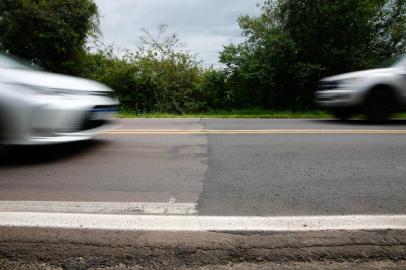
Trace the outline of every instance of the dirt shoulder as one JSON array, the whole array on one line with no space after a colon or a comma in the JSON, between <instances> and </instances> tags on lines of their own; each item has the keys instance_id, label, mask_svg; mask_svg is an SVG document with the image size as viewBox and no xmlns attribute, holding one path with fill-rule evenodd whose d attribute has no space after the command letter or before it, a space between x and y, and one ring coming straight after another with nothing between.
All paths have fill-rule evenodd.
<instances>
[{"instance_id":1,"label":"dirt shoulder","mask_svg":"<svg viewBox=\"0 0 406 270\"><path fill-rule=\"evenodd\" d=\"M343 231L329 232L285 233L266 234L256 233L249 234L204 232L196 233L177 233L71 230L13 228L0 228L0 269L193 269L384 269L406 269L406 231L347 232Z\"/></svg>"},{"instance_id":2,"label":"dirt shoulder","mask_svg":"<svg viewBox=\"0 0 406 270\"><path fill-rule=\"evenodd\" d=\"M387 270L406 269L406 261L373 261L369 262L344 262L340 263L336 262L311 262L303 263L305 262L287 263L282 264L276 263L246 263L222 265L214 265L199 267L180 267L179 270L257 270L266 270L270 269L279 270L295 270L299 269L304 270L312 270L316 269L331 270L348 270L352 269L363 270L380 270L384 269ZM76 269L86 269L79 266L74 266L72 263L71 266L56 266L44 263L26 263L4 260L0 259L0 269L37 270L53 270ZM154 269L154 268L138 266L127 266L122 264L112 267L108 267L86 268L89 270L143 270Z\"/></svg>"}]
</instances>

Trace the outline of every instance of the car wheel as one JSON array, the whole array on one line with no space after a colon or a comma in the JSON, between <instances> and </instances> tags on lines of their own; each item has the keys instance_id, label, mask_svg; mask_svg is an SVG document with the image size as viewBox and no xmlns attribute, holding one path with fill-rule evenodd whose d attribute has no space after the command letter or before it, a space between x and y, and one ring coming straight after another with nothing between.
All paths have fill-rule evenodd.
<instances>
[{"instance_id":1,"label":"car wheel","mask_svg":"<svg viewBox=\"0 0 406 270\"><path fill-rule=\"evenodd\" d=\"M352 114L349 110L340 109L336 109L331 112L335 118L339 119L340 120L345 121L351 118Z\"/></svg>"},{"instance_id":2,"label":"car wheel","mask_svg":"<svg viewBox=\"0 0 406 270\"><path fill-rule=\"evenodd\" d=\"M2 124L1 117L0 120L0 161L1 163L7 154L7 145L3 144L5 143L4 136L4 131L1 126Z\"/></svg>"},{"instance_id":3,"label":"car wheel","mask_svg":"<svg viewBox=\"0 0 406 270\"><path fill-rule=\"evenodd\" d=\"M390 116L394 109L395 102L392 94L384 89L378 89L371 92L368 96L365 103L365 114L368 120L374 122L381 122L387 120Z\"/></svg>"},{"instance_id":4,"label":"car wheel","mask_svg":"<svg viewBox=\"0 0 406 270\"><path fill-rule=\"evenodd\" d=\"M1 148L3 141L4 143L4 130L3 125L4 121L0 110L0 150L1 152Z\"/></svg>"}]
</instances>

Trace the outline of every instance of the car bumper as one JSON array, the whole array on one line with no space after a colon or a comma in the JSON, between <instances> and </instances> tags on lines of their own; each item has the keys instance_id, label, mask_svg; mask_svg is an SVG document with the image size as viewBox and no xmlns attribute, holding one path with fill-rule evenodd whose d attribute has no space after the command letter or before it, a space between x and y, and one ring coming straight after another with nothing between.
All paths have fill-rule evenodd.
<instances>
[{"instance_id":1,"label":"car bumper","mask_svg":"<svg viewBox=\"0 0 406 270\"><path fill-rule=\"evenodd\" d=\"M15 107L15 113L7 120L10 124L8 129L5 134L3 143L13 145L37 145L66 143L91 139L99 134L114 128L116 125L114 119L117 109L118 101L107 97L97 97L91 96L75 100L67 101L55 100L45 103L38 103L34 102L27 105Z\"/></svg>"},{"instance_id":2,"label":"car bumper","mask_svg":"<svg viewBox=\"0 0 406 270\"><path fill-rule=\"evenodd\" d=\"M331 90L327 91L320 91L316 92L316 98L315 100L316 104L322 107L329 108L357 107L360 103L360 99L359 95L356 91L350 90Z\"/></svg>"},{"instance_id":3,"label":"car bumper","mask_svg":"<svg viewBox=\"0 0 406 270\"><path fill-rule=\"evenodd\" d=\"M21 140L12 141L8 144L17 145L47 145L54 144L67 143L88 140L93 138L101 134L117 127L118 125L111 121L100 127L88 130L76 132L66 133L55 133L50 136L33 136L27 137Z\"/></svg>"}]
</instances>

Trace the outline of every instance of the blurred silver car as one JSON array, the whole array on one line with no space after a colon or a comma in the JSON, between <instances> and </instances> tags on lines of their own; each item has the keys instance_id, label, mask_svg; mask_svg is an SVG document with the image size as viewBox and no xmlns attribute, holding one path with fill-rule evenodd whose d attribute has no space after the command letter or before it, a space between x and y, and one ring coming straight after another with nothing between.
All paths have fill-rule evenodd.
<instances>
[{"instance_id":1,"label":"blurred silver car","mask_svg":"<svg viewBox=\"0 0 406 270\"><path fill-rule=\"evenodd\" d=\"M395 64L387 68L376 69L343 74L326 78L320 81L319 88L316 94L316 103L332 112L335 116L343 120L349 118L356 113L363 113L371 120L384 120L392 113L404 111L406 108L406 56L399 58Z\"/></svg>"},{"instance_id":2,"label":"blurred silver car","mask_svg":"<svg viewBox=\"0 0 406 270\"><path fill-rule=\"evenodd\" d=\"M0 53L0 143L4 144L23 145L50 144L70 142L90 139L99 133L112 127L112 121L118 102L111 97L112 90L106 86L93 81L40 71Z\"/></svg>"}]
</instances>

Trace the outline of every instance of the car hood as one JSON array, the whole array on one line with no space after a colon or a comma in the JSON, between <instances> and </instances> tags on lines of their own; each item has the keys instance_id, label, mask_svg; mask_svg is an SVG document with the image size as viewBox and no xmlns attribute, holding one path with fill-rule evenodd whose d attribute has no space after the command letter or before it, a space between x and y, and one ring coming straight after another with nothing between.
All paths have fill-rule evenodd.
<instances>
[{"instance_id":1,"label":"car hood","mask_svg":"<svg viewBox=\"0 0 406 270\"><path fill-rule=\"evenodd\" d=\"M110 88L100 83L94 81L76 77L52 73L40 71L33 70L13 69L0 69L0 82L17 84L56 89L71 90L75 91L106 92L112 91Z\"/></svg>"},{"instance_id":2,"label":"car hood","mask_svg":"<svg viewBox=\"0 0 406 270\"><path fill-rule=\"evenodd\" d=\"M369 77L387 75L391 75L395 73L400 69L398 68L383 68L379 69L374 69L354 72L342 74L329 77L323 79L322 81L337 81L351 79L356 78Z\"/></svg>"}]
</instances>

